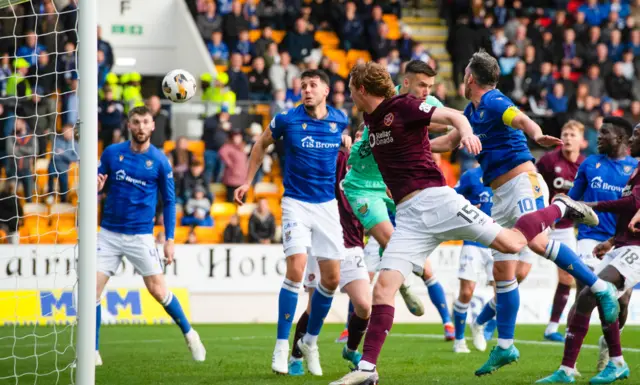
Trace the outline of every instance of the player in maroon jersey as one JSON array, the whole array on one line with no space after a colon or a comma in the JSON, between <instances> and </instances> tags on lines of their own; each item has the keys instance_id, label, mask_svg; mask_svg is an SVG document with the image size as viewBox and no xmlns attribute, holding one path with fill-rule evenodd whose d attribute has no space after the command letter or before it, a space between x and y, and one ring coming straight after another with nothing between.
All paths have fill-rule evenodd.
<instances>
[{"instance_id":1,"label":"player in maroon jersey","mask_svg":"<svg viewBox=\"0 0 640 385\"><path fill-rule=\"evenodd\" d=\"M559 193L566 194L571 188L579 167L585 158L580 152L584 141L584 125L578 121L570 120L562 127L561 134L563 146L542 156L537 163L538 172L542 175L550 191L550 199ZM558 332L559 321L567 302L574 279L570 274L558 267L558 283L554 297L550 320L544 334L545 340L564 342L564 336ZM550 239L563 243L575 251L577 247L577 242L573 222L569 220L564 219L557 222L549 235ZM527 271L532 267L529 263L526 267ZM517 271L522 270L519 265Z\"/></svg>"},{"instance_id":2,"label":"player in maroon jersey","mask_svg":"<svg viewBox=\"0 0 640 385\"><path fill-rule=\"evenodd\" d=\"M371 295L368 272L364 262L364 228L355 216L342 190L342 182L347 172L347 162L349 155L349 150L342 147L338 153L336 169L336 181L335 190L343 236L344 244L347 254L341 263L340 274L340 283L341 291L347 293L354 307L354 312L350 315L348 325L348 338L342 352L342 357L357 366L362 356L357 350L368 325L371 312ZM297 341L305 335L311 307L311 294L320 281L320 272L316 260L310 254L304 284L305 288L309 293L309 300L307 308L298 321L296 326L292 354L289 364L289 375L303 375L304 371L302 363L303 355L297 345Z\"/></svg>"},{"instance_id":3,"label":"player in maroon jersey","mask_svg":"<svg viewBox=\"0 0 640 385\"><path fill-rule=\"evenodd\" d=\"M640 282L640 230L637 226L640 221L640 168L636 168L623 191L622 196L619 200L588 203L594 210L618 214L615 237L597 245L593 252L603 260L595 269L600 278L612 283L618 288L620 296ZM584 339L588 331L591 314L596 306L596 301L590 290L584 288L577 297L575 312L569 322L562 363L559 369L551 375L538 381L537 383L573 382L575 365ZM629 377L629 368L623 359L620 338L620 320L606 325L601 316L602 329L609 351L610 361L603 370L590 380L590 384L606 384ZM631 157L640 157L640 123L634 129L630 142Z\"/></svg>"},{"instance_id":4,"label":"player in maroon jersey","mask_svg":"<svg viewBox=\"0 0 640 385\"><path fill-rule=\"evenodd\" d=\"M397 206L396 227L382 257L379 277L374 289L371 319L363 346L364 354L357 368L331 385L372 384L378 381L376 363L386 336L392 327L394 315L394 298L404 279L416 269L421 269L428 255L442 242L449 240L467 240L479 242L504 253L516 254L528 244L527 239L532 239L562 215L562 207L555 202L545 211L555 210L555 217L540 215L535 212L521 216L516 225L517 229L504 229L445 183L443 175L433 160L427 128L431 122L453 126L460 132L460 143L474 155L481 151L481 141L475 136L467 119L457 111L446 108L436 108L410 95L396 95L390 75L382 65L371 62L357 65L351 70L349 87L355 104L364 113L365 121L370 130L369 140L371 149L384 180ZM586 205L566 199L565 213L573 218L593 220L596 215Z\"/></svg>"}]
</instances>

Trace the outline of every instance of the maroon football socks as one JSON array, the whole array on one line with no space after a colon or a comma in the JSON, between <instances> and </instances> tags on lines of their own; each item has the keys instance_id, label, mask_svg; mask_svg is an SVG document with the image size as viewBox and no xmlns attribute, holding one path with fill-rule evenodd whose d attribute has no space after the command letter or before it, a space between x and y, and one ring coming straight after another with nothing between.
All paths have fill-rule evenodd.
<instances>
[{"instance_id":1,"label":"maroon football socks","mask_svg":"<svg viewBox=\"0 0 640 385\"><path fill-rule=\"evenodd\" d=\"M362 360L373 365L377 365L377 361L383 345L388 334L392 327L394 319L395 307L388 305L373 305L368 329L365 337L363 349L363 355Z\"/></svg>"}]
</instances>

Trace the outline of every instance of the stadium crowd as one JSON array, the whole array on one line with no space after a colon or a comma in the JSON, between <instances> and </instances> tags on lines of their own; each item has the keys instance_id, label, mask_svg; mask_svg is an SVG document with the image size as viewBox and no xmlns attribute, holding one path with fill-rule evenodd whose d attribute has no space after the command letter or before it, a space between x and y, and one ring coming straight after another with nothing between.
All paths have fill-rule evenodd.
<instances>
[{"instance_id":1,"label":"stadium crowd","mask_svg":"<svg viewBox=\"0 0 640 385\"><path fill-rule=\"evenodd\" d=\"M278 207L266 199L252 199L252 214L226 216L224 224L216 223L215 204L232 202L232 190L244 182L250 148L263 129L259 123L237 127L233 118L242 103L264 104L270 117L300 103L301 96L300 72L317 67L326 71L332 84L328 103L350 115L352 132L361 119L353 108L347 86L349 65L370 59L385 65L397 83L402 80L404 64L410 60L423 60L437 70L440 66L422 43L413 38L410 26L402 24L402 0L316 0L304 2L299 0L185 0L218 73L199 74L202 101L214 106L213 114L203 117L203 133L196 146L185 137L176 137L169 110L163 107L161 95L142 95L140 73L115 74L112 70L115 60L114 50L98 28L99 124L101 148L127 139L126 114L132 107L147 104L157 125L151 140L154 145L165 150L173 166L181 225L194 228L215 226L221 232L220 242L268 242L277 240ZM446 46L452 61L452 83L439 73L432 94L447 106L461 110L465 108L464 69L473 52L483 48L498 59L502 73L499 88L542 126L546 133L558 136L560 127L571 118L586 125L584 155L596 153L596 135L605 115L623 116L633 122L640 122L640 0L583 1L551 0L441 0L440 15L449 28ZM16 183L21 186L21 202L56 203L75 202L71 180L77 163L77 105L76 37L77 0L38 0L0 10L0 121L4 123L0 135L0 167L3 183L0 204L0 225L9 233L17 233L23 205L18 203ZM456 184L458 175L473 165L473 158L462 151L438 159L450 185ZM282 183L277 174L285 161L278 144L254 182ZM187 241L196 243L197 232L189 231ZM337 37L334 48L327 50L328 41ZM156 224L162 225L160 206ZM339 49L345 57L333 55Z\"/></svg>"}]
</instances>

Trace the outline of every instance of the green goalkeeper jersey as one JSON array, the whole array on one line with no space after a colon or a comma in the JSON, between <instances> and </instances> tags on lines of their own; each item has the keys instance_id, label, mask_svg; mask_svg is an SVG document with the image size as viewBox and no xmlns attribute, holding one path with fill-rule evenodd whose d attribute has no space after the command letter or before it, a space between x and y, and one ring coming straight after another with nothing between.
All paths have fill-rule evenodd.
<instances>
[{"instance_id":1,"label":"green goalkeeper jersey","mask_svg":"<svg viewBox=\"0 0 640 385\"><path fill-rule=\"evenodd\" d=\"M372 153L368 138L369 138L369 129L365 126L361 140L353 144L348 161L348 164L351 168L345 177L343 183L343 187L345 190L353 188L354 189L381 190L386 192L386 186L384 182ZM444 105L436 98L430 95L426 99L427 104L437 107L441 107ZM396 86L396 92L399 93L400 86Z\"/></svg>"}]
</instances>

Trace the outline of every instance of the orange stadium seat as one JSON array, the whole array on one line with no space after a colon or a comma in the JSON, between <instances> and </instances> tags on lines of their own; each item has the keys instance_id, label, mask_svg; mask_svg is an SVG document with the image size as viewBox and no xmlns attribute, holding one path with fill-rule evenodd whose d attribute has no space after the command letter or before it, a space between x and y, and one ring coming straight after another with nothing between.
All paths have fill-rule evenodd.
<instances>
[{"instance_id":1,"label":"orange stadium seat","mask_svg":"<svg viewBox=\"0 0 640 385\"><path fill-rule=\"evenodd\" d=\"M211 183L210 186L210 190L214 197L214 201L225 201L226 199L226 187L224 184L220 183Z\"/></svg>"},{"instance_id":2,"label":"orange stadium seat","mask_svg":"<svg viewBox=\"0 0 640 385\"><path fill-rule=\"evenodd\" d=\"M47 226L49 221L48 210L47 206L45 204L37 203L25 203L23 207L23 224L25 227L40 226Z\"/></svg>"},{"instance_id":3,"label":"orange stadium seat","mask_svg":"<svg viewBox=\"0 0 640 385\"><path fill-rule=\"evenodd\" d=\"M78 236L77 231L74 227L69 229L64 229L62 230L58 229L58 234L57 243L62 244L73 244L77 243L78 239Z\"/></svg>"},{"instance_id":4,"label":"orange stadium seat","mask_svg":"<svg viewBox=\"0 0 640 385\"><path fill-rule=\"evenodd\" d=\"M196 238L197 243L202 244L212 244L221 243L223 238L222 236L222 232L218 229L214 227L195 227L194 231Z\"/></svg>"},{"instance_id":5,"label":"orange stadium seat","mask_svg":"<svg viewBox=\"0 0 640 385\"><path fill-rule=\"evenodd\" d=\"M190 232L190 227L188 226L176 226L175 231L174 243L177 244L183 244L187 241L189 232Z\"/></svg>"},{"instance_id":6,"label":"orange stadium seat","mask_svg":"<svg viewBox=\"0 0 640 385\"><path fill-rule=\"evenodd\" d=\"M260 30L252 30L250 31L249 32L249 37L251 42L254 42L260 38L261 36L262 31Z\"/></svg>"},{"instance_id":7,"label":"orange stadium seat","mask_svg":"<svg viewBox=\"0 0 640 385\"><path fill-rule=\"evenodd\" d=\"M246 236L248 233L248 226L251 215L255 209L256 209L257 205L252 203L248 203L238 208L238 214L240 218L240 225L243 232Z\"/></svg>"},{"instance_id":8,"label":"orange stadium seat","mask_svg":"<svg viewBox=\"0 0 640 385\"><path fill-rule=\"evenodd\" d=\"M319 43L324 47L336 47L339 45L340 41L338 37L335 32L327 31L317 31L314 36L315 40Z\"/></svg>"},{"instance_id":9,"label":"orange stadium seat","mask_svg":"<svg viewBox=\"0 0 640 385\"><path fill-rule=\"evenodd\" d=\"M286 34L286 31L278 30L274 30L272 34L272 39L278 44L280 44L284 38Z\"/></svg>"},{"instance_id":10,"label":"orange stadium seat","mask_svg":"<svg viewBox=\"0 0 640 385\"><path fill-rule=\"evenodd\" d=\"M76 222L77 208L72 205L68 203L59 203L51 205L50 210L51 226L54 228L70 228L75 227Z\"/></svg>"}]
</instances>

